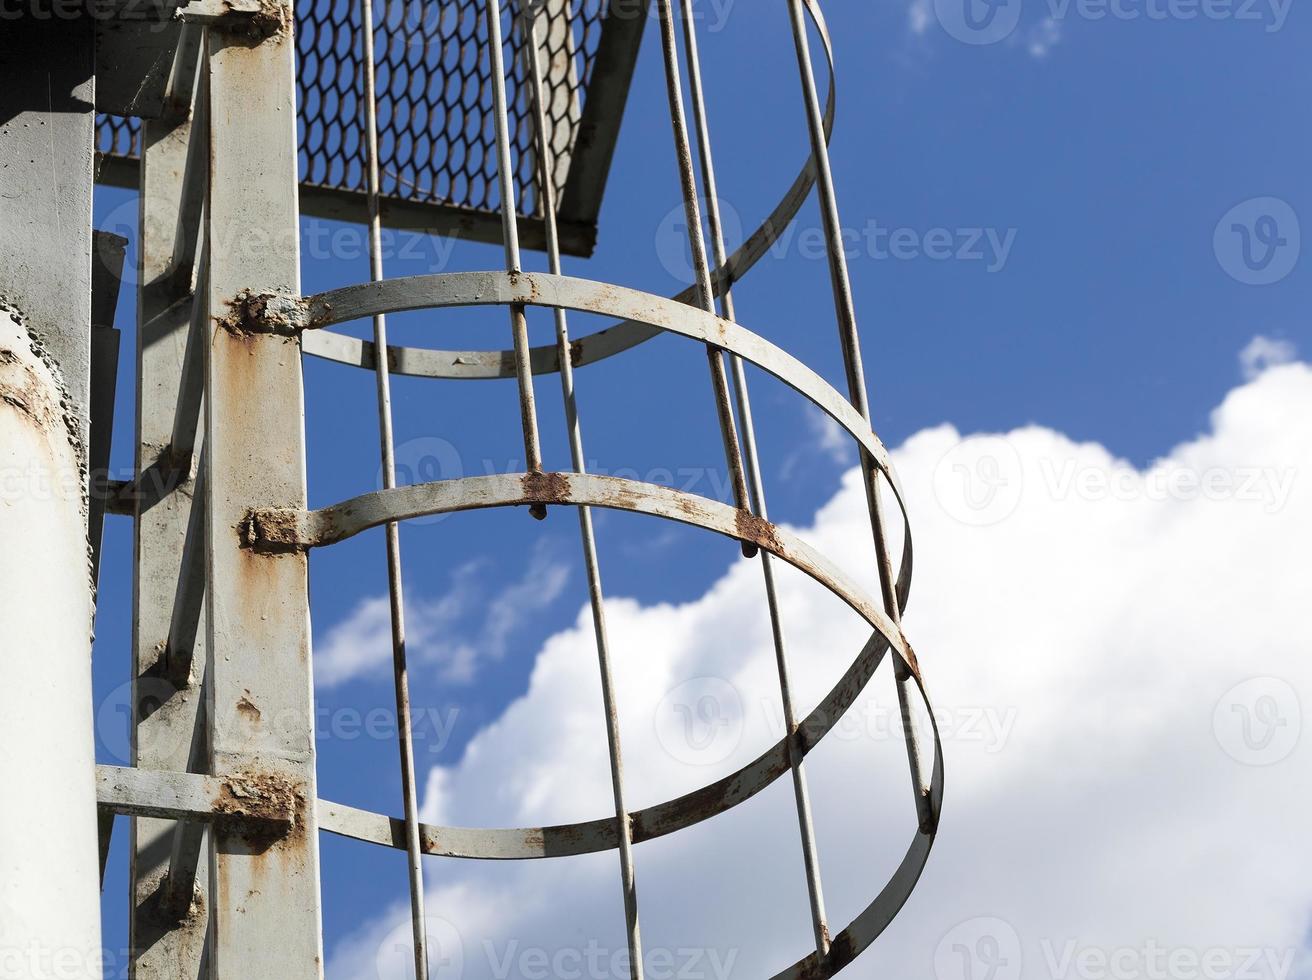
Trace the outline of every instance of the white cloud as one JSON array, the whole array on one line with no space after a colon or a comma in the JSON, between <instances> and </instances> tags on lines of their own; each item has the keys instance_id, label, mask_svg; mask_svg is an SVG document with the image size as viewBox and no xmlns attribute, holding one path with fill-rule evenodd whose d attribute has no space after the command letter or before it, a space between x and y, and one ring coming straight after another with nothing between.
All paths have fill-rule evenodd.
<instances>
[{"instance_id":1,"label":"white cloud","mask_svg":"<svg viewBox=\"0 0 1312 980\"><path fill-rule=\"evenodd\" d=\"M912 34L919 36L924 34L934 19L932 7L932 0L911 0L908 9L908 28Z\"/></svg>"},{"instance_id":2,"label":"white cloud","mask_svg":"<svg viewBox=\"0 0 1312 980\"><path fill-rule=\"evenodd\" d=\"M1242 374L1245 380L1252 380L1269 368L1293 362L1297 357L1297 351L1293 343L1286 340L1274 339L1258 335L1240 352L1239 357Z\"/></svg>"},{"instance_id":3,"label":"white cloud","mask_svg":"<svg viewBox=\"0 0 1312 980\"><path fill-rule=\"evenodd\" d=\"M441 680L465 684L473 679L479 663L503 659L510 640L527 618L551 605L562 593L568 578L568 567L556 559L546 538L532 551L528 565L522 577L489 597L484 596L481 583L486 563L471 561L451 574L447 591L440 597L430 600L412 588L407 590L406 623L408 656L412 664L435 665ZM346 618L332 626L315 648L315 680L318 687L330 688L367 675L385 676L392 659L391 620L387 595L363 599ZM485 606L485 612L477 622L469 622L469 609Z\"/></svg>"},{"instance_id":4,"label":"white cloud","mask_svg":"<svg viewBox=\"0 0 1312 980\"><path fill-rule=\"evenodd\" d=\"M948 426L920 432L894 453L911 502L918 566L907 623L945 732L948 784L940 837L924 878L901 916L850 974L933 980L1218 976L1294 980L1312 975L1302 947L1312 919L1309 744L1298 702L1312 687L1312 623L1305 613L1310 580L1303 544L1312 537L1312 369L1297 363L1274 368L1229 394L1213 416L1213 432L1181 446L1146 470L1133 470L1102 447L1034 426L1009 433L983 456ZM757 563L738 561L701 599L677 606L613 599L609 606L631 804L639 807L678 795L738 767L779 736L778 691ZM689 832L637 846L636 863L651 977L767 977L806 954L810 929L788 779L745 805ZM582 612L575 626L543 644L526 694L474 738L459 765L432 771L425 816L460 825L530 825L605 816L611 805L591 624ZM623 932L616 858L609 854L508 866L429 860L429 910L439 945L435 978L622 975ZM848 719L808 760L826 897L837 930L879 891L913 832L907 772L886 665ZM848 664L865 631L834 601L791 572L780 579L798 701L808 711ZM859 480L853 472L802 535L872 587L870 537ZM403 977L406 910L397 906L330 949L329 977ZM1015 498L999 511L973 481L986 477ZM671 691L696 711L669 714ZM681 720L706 737L679 743Z\"/></svg>"},{"instance_id":5,"label":"white cloud","mask_svg":"<svg viewBox=\"0 0 1312 980\"><path fill-rule=\"evenodd\" d=\"M792 479L807 461L819 457L825 459L836 465L845 465L855 461L856 455L851 438L841 426L821 410L808 406L802 417L810 437L785 457L780 465L780 477L785 480Z\"/></svg>"},{"instance_id":6,"label":"white cloud","mask_svg":"<svg viewBox=\"0 0 1312 980\"><path fill-rule=\"evenodd\" d=\"M1049 53L1062 39L1062 25L1054 18L1048 15L1028 29L1026 36L1026 46L1030 55L1037 59L1044 59Z\"/></svg>"}]
</instances>

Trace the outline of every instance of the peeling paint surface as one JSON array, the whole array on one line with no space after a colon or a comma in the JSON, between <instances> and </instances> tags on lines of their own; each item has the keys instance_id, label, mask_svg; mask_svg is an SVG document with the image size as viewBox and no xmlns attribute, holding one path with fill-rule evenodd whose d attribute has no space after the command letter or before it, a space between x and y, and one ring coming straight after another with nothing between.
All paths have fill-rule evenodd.
<instances>
[{"instance_id":1,"label":"peeling paint surface","mask_svg":"<svg viewBox=\"0 0 1312 980\"><path fill-rule=\"evenodd\" d=\"M41 745L40 753L0 751L0 777L7 787L21 787L23 807L0 807L0 948L22 948L34 942L58 948L85 941L89 951L99 946L98 928L79 936L79 923L99 924L97 825L93 776L90 650L92 595L89 576L69 573L88 561L82 449L65 423L67 395L15 311L0 310L0 540L8 560L0 564L0 621L5 622L4 683L0 685L0 745ZM80 770L88 775L84 781L68 776ZM58 924L57 935L41 931Z\"/></svg>"}]
</instances>

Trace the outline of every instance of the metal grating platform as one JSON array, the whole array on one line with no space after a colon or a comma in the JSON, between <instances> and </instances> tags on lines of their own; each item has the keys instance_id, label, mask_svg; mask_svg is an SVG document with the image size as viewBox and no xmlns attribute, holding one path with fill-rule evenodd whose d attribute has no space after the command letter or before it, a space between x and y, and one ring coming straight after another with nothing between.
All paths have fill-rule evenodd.
<instances>
[{"instance_id":1,"label":"metal grating platform","mask_svg":"<svg viewBox=\"0 0 1312 980\"><path fill-rule=\"evenodd\" d=\"M496 242L500 240L491 63L482 2L473 0L437 4L416 0L384 0L376 10L380 174L384 224ZM547 80L546 104L564 249L573 254L590 254L595 244L597 213L645 16L635 18L629 7L606 0L539 0L538 15L539 54ZM359 5L341 0L316 0L296 6L301 205L305 214L358 221L367 219L363 103L363 59ZM518 209L526 221L525 245L542 248L532 117L524 56L506 11L502 18ZM135 188L140 148L140 119L103 113L98 118L97 145L101 182ZM589 101L588 94L596 81L604 82L605 97Z\"/></svg>"}]
</instances>

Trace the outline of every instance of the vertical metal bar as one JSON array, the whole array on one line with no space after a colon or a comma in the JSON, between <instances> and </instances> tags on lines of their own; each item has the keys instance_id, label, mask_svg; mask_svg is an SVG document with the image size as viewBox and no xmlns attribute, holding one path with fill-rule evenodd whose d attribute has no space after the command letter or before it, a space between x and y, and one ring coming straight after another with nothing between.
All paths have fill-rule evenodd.
<instances>
[{"instance_id":1,"label":"vertical metal bar","mask_svg":"<svg viewBox=\"0 0 1312 980\"><path fill-rule=\"evenodd\" d=\"M517 222L515 183L510 144L500 4L498 0L486 0L497 146L498 172L506 266L513 275L522 271ZM513 339L527 467L528 472L542 472L542 462L529 351L527 324L524 305L514 304L509 308ZM545 506L535 505L529 511L538 519L546 518Z\"/></svg>"},{"instance_id":2,"label":"vertical metal bar","mask_svg":"<svg viewBox=\"0 0 1312 980\"><path fill-rule=\"evenodd\" d=\"M707 312L715 313L714 295L692 160L690 141L683 103L683 94L671 0L658 0L668 100L698 295L698 305ZM722 349L708 343L706 348L722 438L737 507L746 510L750 506L741 449L730 399ZM755 557L759 549L744 542L741 549L745 557Z\"/></svg>"},{"instance_id":3,"label":"vertical metal bar","mask_svg":"<svg viewBox=\"0 0 1312 980\"><path fill-rule=\"evenodd\" d=\"M578 514L600 672L619 844L618 848L625 910L631 979L643 980L644 968L632 844L632 821L625 801L622 751L603 593L591 508L580 505ZM530 82L538 153L540 201L545 227L550 270L554 275L562 274L560 245L557 224L557 208L553 176L556 172L544 105L543 79L538 54L538 42L533 17L532 0L520 0L520 22L524 35L524 48L528 53ZM558 307L554 311L561 384L573 469L580 474L587 471L574 385L573 368L569 353L569 331L566 311Z\"/></svg>"},{"instance_id":4,"label":"vertical metal bar","mask_svg":"<svg viewBox=\"0 0 1312 980\"><path fill-rule=\"evenodd\" d=\"M412 924L414 962L416 980L427 980L429 973L425 919L425 901L408 674L403 583L398 524L390 521L385 527L393 658L395 699L398 715L398 732ZM364 58L366 162L371 276L376 283L384 279L381 228L374 15L372 0L361 0ZM393 421L390 386L386 317L378 314L373 321L380 446L384 489L392 489L396 486Z\"/></svg>"},{"instance_id":5,"label":"vertical metal bar","mask_svg":"<svg viewBox=\"0 0 1312 980\"><path fill-rule=\"evenodd\" d=\"M97 230L93 235L92 292L92 314L89 403L90 441L88 447L89 481L89 520L88 535L92 558L92 588L98 588L108 479L112 444L120 346L120 333L114 325L121 284L127 238Z\"/></svg>"},{"instance_id":6,"label":"vertical metal bar","mask_svg":"<svg viewBox=\"0 0 1312 980\"><path fill-rule=\"evenodd\" d=\"M203 325L209 301L195 291L194 242L203 235L187 214L206 193L209 140L201 90L194 84L197 62L188 64L193 78L185 87L191 97L177 117L143 121L139 208L136 446L136 475L138 482L153 481L138 492L134 524L133 709L133 766L184 772L203 697L201 689L205 658L193 650L195 639L206 635L204 610L194 617L182 614L179 593L189 596L193 607L203 596L204 574L195 581L183 561L191 525L203 526L203 497L192 470L193 447L174 451L174 421L185 390L187 354L196 310ZM187 894L184 909L194 907L194 915L176 917L161 914L165 905L183 904L176 894L166 903L171 846L178 825L175 821L142 817L131 819L131 912L129 977L135 980L168 980L177 976L198 977L206 941L208 909ZM198 891L203 894L208 885L208 867L197 872ZM193 557L200 557L200 543L192 532ZM200 34L199 28L187 27L183 34Z\"/></svg>"},{"instance_id":7,"label":"vertical metal bar","mask_svg":"<svg viewBox=\"0 0 1312 980\"><path fill-rule=\"evenodd\" d=\"M212 320L207 363L206 419L209 672L206 706L214 775L235 776L293 801L294 825L278 837L254 832L237 821L222 821L211 830L212 966L218 977L276 977L280 980L322 980L323 966L307 556L301 551L258 553L247 547L241 532L252 508L306 508L303 384L299 335L242 307L242 296L267 294L288 299L300 297L297 185L297 126L292 7L268 4L277 21L270 36L258 40L210 28L208 38L211 121L210 260L209 293Z\"/></svg>"},{"instance_id":8,"label":"vertical metal bar","mask_svg":"<svg viewBox=\"0 0 1312 980\"><path fill-rule=\"evenodd\" d=\"M197 886L201 885L200 894L204 894L203 881L200 876L205 865L202 859L206 830L205 824L195 821L180 821L175 825L169 849L168 868L160 890L160 898L156 907L165 921L181 922L196 902ZM201 710L197 712L197 723L192 737L186 773L205 773L208 768L206 726L202 697Z\"/></svg>"},{"instance_id":9,"label":"vertical metal bar","mask_svg":"<svg viewBox=\"0 0 1312 980\"><path fill-rule=\"evenodd\" d=\"M188 332L170 444L175 467L190 469L196 456L204 385L204 348L208 335L206 327L207 309L205 303L192 303L191 327ZM192 295L207 295L208 243L207 239L202 246L197 267L197 275ZM201 211L202 226L205 220ZM203 169L203 159L198 165Z\"/></svg>"},{"instance_id":10,"label":"vertical metal bar","mask_svg":"<svg viewBox=\"0 0 1312 980\"><path fill-rule=\"evenodd\" d=\"M788 1L817 178L817 183L841 343L851 402L870 425L871 418L848 266L844 250L836 192L801 0ZM861 456L885 610L894 623L900 624L900 611L881 501L879 469L863 449ZM899 658L894 658L896 682L918 815L922 830L928 830L934 821L922 765L919 738L910 710L912 682L907 668Z\"/></svg>"},{"instance_id":11,"label":"vertical metal bar","mask_svg":"<svg viewBox=\"0 0 1312 980\"><path fill-rule=\"evenodd\" d=\"M760 557L770 618L786 728L788 736L796 805L817 954L822 958L829 953L830 941L809 795L803 763L795 739L798 730L788 658L771 555L762 551ZM718 269L727 269L727 257L701 69L695 17L691 0L681 0L689 86L714 258ZM743 364L740 358L731 354L729 360L743 435L743 446L749 484L757 515L767 520L768 516L749 393ZM725 280L721 296L721 313L724 318L736 322L731 280Z\"/></svg>"}]
</instances>

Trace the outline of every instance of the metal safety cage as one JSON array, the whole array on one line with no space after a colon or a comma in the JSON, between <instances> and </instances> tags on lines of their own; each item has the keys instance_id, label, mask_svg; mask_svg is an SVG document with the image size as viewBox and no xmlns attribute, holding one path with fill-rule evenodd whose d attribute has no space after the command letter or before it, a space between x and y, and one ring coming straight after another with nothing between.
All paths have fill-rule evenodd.
<instances>
[{"instance_id":1,"label":"metal safety cage","mask_svg":"<svg viewBox=\"0 0 1312 980\"><path fill-rule=\"evenodd\" d=\"M491 58L482 0L385 0L374 13L381 213L385 226L500 242ZM534 3L555 192L562 248L567 254L589 255L595 247L598 215L649 0L538 0ZM368 189L364 163L364 55L359 4L349 0L308 0L296 7L295 30L298 70L300 201L306 215L360 222L368 219ZM526 240L533 248L545 248L525 52L504 15L511 138L517 161L514 183ZM141 120L132 113L143 97L141 88L103 98L97 127L98 179L109 185L137 187L142 141ZM101 50L111 65L161 64L166 44L155 31L119 26L101 37Z\"/></svg>"},{"instance_id":2,"label":"metal safety cage","mask_svg":"<svg viewBox=\"0 0 1312 980\"><path fill-rule=\"evenodd\" d=\"M118 510L136 517L135 766L98 771L104 836L115 813L133 816L133 976L272 976L293 980L323 975L317 835L322 831L404 851L408 862L416 978L428 977L423 857L526 861L615 850L633 979L644 975L637 883L642 844L727 812L785 776L792 782L814 944L777 978L828 978L849 964L885 930L913 891L935 840L944 785L941 747L915 655L900 626L911 584L913 550L903 494L884 444L874 435L828 147L836 113L832 45L818 0L788 0L809 152L770 216L731 254L724 238L692 0L652 0L696 283L674 298L565 275L562 209L568 206L584 140L556 141L561 129L549 0L467 0L480 16L447 24L462 51L482 46L459 75L487 81L478 103L492 128L475 139L489 154L477 168L497 185L470 192L482 207L495 200L503 268L387 280L380 237L391 195L418 171L396 129L399 102L388 14L361 0L356 13L337 8L337 32L359 24L359 99L337 104L334 131L359 133L359 143L332 151L338 180L350 180L367 216L371 280L317 295L302 295L295 244L298 135L292 118L297 93L321 83L299 75L287 16L251 30L251 12L229 11L185 28L167 94L187 110L142 127L138 478L122 489ZM614 811L571 826L496 829L428 826L420 821L412 737L399 524L426 515L511 507L575 511L587 575L612 779ZM740 770L682 797L639 810L629 808L602 575L592 509L631 511L725 535L761 568L785 723L776 743ZM403 811L399 818L317 798L307 576L308 554L375 527L385 527ZM835 930L827 912L804 760L862 694L887 659L901 709L916 826L896 873L852 922ZM643 343L664 334L703 348L734 500L729 504L647 483L589 474L575 392L590 365L612 356L640 356ZM797 535L769 521L745 364L769 373L830 416L857 444L880 583L875 597ZM526 471L406 486L396 484L390 380L397 374L437 379L515 379ZM846 393L735 319L734 290L815 194L824 226ZM302 376L303 354L368 370L376 389L383 490L311 510L305 488ZM807 624L786 622L774 577L782 560L838 596L871 631L832 690L808 713L795 702L786 637ZM510 336L506 350L457 351L389 345L388 314L495 306L506 314L487 321ZM538 379L557 376L573 462L569 471L546 471L540 449ZM519 215L532 198L549 271L524 271ZM550 311L555 343L529 346L528 310ZM572 338L570 312L615 318L609 328ZM890 501L903 526L896 570L888 525ZM373 340L360 340L332 328L371 320ZM829 71L823 98L812 60L816 39ZM581 54L570 59L584 81L601 70ZM593 92L573 132L585 132ZM603 21L599 51L617 22Z\"/></svg>"}]
</instances>

